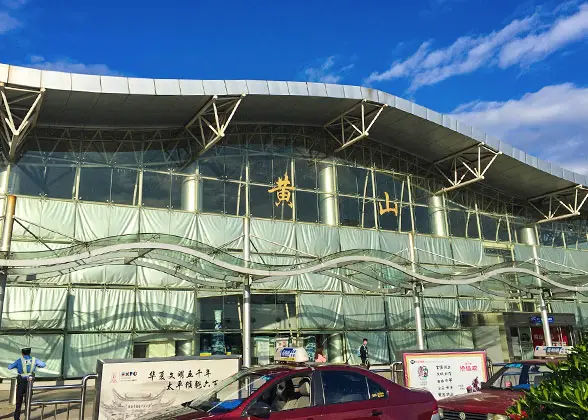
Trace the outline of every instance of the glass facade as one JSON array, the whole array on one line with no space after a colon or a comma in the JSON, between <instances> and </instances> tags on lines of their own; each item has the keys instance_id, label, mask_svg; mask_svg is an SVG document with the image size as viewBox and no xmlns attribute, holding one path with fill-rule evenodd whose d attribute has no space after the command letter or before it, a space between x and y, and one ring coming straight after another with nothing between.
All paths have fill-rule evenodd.
<instances>
[{"instance_id":1,"label":"glass facade","mask_svg":"<svg viewBox=\"0 0 588 420\"><path fill-rule=\"evenodd\" d=\"M176 132L93 132L71 130L66 137L55 130L37 129L17 163L4 165L3 192L19 196L11 252L40 251L130 234L165 234L203 243L240 257L243 251L243 217L251 217L252 262L289 266L349 250L379 250L409 258L409 234L414 235L414 255L420 267L443 272L531 259L529 244L520 233L530 226L540 246L540 257L547 268L565 275L588 273L587 221L532 225L531 210L473 187L449 194L435 195L440 185L416 159L369 141L359 143L344 157L332 154L321 131L311 127L234 126L223 141L200 157L189 140ZM130 255L124 260L66 273L23 277L15 273L10 276L0 343L7 357L26 344L35 348L39 357L51 360L46 375L73 377L94 371L96 357L128 357L136 352L154 355L163 348L169 353L212 353L220 329L227 352L240 353L241 299L238 288L218 288L174 274L173 260L165 273L143 266L129 265ZM363 336L370 340L374 363L390 363L402 349L414 348L416 342L411 300L404 291L387 288L357 267L344 267L324 272L279 278L258 283L254 291L252 315L256 361L263 362L275 342L283 337L315 343L334 361L352 359ZM444 286L425 290L423 305L428 348L475 348L475 331L461 322L462 311L495 312L528 309L526 297L518 294L491 295L487 289L468 286ZM579 324L588 328L588 305L581 296L565 295ZM170 343L169 347L157 347L152 343ZM149 261L149 254L137 257Z\"/></svg>"}]
</instances>

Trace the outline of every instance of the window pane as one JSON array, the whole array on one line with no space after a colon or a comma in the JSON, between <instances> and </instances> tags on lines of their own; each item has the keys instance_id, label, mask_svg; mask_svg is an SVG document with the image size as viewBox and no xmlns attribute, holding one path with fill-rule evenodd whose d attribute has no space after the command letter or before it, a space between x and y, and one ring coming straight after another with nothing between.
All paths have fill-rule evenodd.
<instances>
[{"instance_id":1,"label":"window pane","mask_svg":"<svg viewBox=\"0 0 588 420\"><path fill-rule=\"evenodd\" d=\"M413 202L420 204L429 204L428 201L432 194L428 191L424 189L416 187L412 187L412 196Z\"/></svg>"},{"instance_id":2,"label":"window pane","mask_svg":"<svg viewBox=\"0 0 588 420\"><path fill-rule=\"evenodd\" d=\"M475 213L471 212L468 217L467 230L467 237L470 238L474 238L479 239L480 237L478 223L477 218Z\"/></svg>"},{"instance_id":3,"label":"window pane","mask_svg":"<svg viewBox=\"0 0 588 420\"><path fill-rule=\"evenodd\" d=\"M558 229L554 231L554 245L552 246L559 247L563 247L564 245L563 236L563 232L560 230Z\"/></svg>"},{"instance_id":4,"label":"window pane","mask_svg":"<svg viewBox=\"0 0 588 420\"><path fill-rule=\"evenodd\" d=\"M401 226L401 231L404 232L411 232L412 230L412 224L410 208L408 205L399 207L400 213Z\"/></svg>"},{"instance_id":5,"label":"window pane","mask_svg":"<svg viewBox=\"0 0 588 420\"><path fill-rule=\"evenodd\" d=\"M323 371L322 376L325 400L325 404L336 404L357 401L365 401L369 399L366 377L362 375L354 373L341 371Z\"/></svg>"},{"instance_id":6,"label":"window pane","mask_svg":"<svg viewBox=\"0 0 588 420\"><path fill-rule=\"evenodd\" d=\"M360 199L361 204L363 208L363 228L375 228L374 201L370 200L366 200Z\"/></svg>"},{"instance_id":7,"label":"window pane","mask_svg":"<svg viewBox=\"0 0 588 420\"><path fill-rule=\"evenodd\" d=\"M176 175L172 175L171 194L171 205L173 209L182 209L182 195L183 183L190 182L191 178L183 176Z\"/></svg>"},{"instance_id":8,"label":"window pane","mask_svg":"<svg viewBox=\"0 0 588 420\"><path fill-rule=\"evenodd\" d=\"M143 172L143 179L142 202L143 206L162 208L168 208L170 204L171 175L163 173Z\"/></svg>"},{"instance_id":9,"label":"window pane","mask_svg":"<svg viewBox=\"0 0 588 420\"><path fill-rule=\"evenodd\" d=\"M309 222L318 223L319 219L318 195L312 192L298 191L296 193L296 216L297 220L305 222Z\"/></svg>"},{"instance_id":10,"label":"window pane","mask_svg":"<svg viewBox=\"0 0 588 420\"><path fill-rule=\"evenodd\" d=\"M114 168L112 174L111 201L116 204L135 204L137 195L136 186L138 175L137 170L132 169Z\"/></svg>"},{"instance_id":11,"label":"window pane","mask_svg":"<svg viewBox=\"0 0 588 420\"><path fill-rule=\"evenodd\" d=\"M249 174L251 182L256 182L265 184L269 185L274 183L278 179L273 180L271 155L255 155L249 157Z\"/></svg>"},{"instance_id":12,"label":"window pane","mask_svg":"<svg viewBox=\"0 0 588 420\"><path fill-rule=\"evenodd\" d=\"M404 200L406 203L408 200L408 194L406 190L405 183L402 178L395 178L390 175L378 172L375 173L376 179L376 190L377 198L381 200L385 200L385 192L387 192L391 201L395 201Z\"/></svg>"},{"instance_id":13,"label":"window pane","mask_svg":"<svg viewBox=\"0 0 588 420\"><path fill-rule=\"evenodd\" d=\"M382 215L381 212L387 208L386 203L382 202L376 203L378 212L379 224L380 229L388 230L393 231L398 231L399 227L399 215L400 207L396 207L397 212L391 211L385 212ZM390 203L390 208L394 208L394 204ZM379 207L382 206L382 209Z\"/></svg>"},{"instance_id":14,"label":"window pane","mask_svg":"<svg viewBox=\"0 0 588 420\"><path fill-rule=\"evenodd\" d=\"M367 379L368 389L370 399L381 399L385 398L387 393L385 389L375 382L369 379Z\"/></svg>"},{"instance_id":15,"label":"window pane","mask_svg":"<svg viewBox=\"0 0 588 420\"><path fill-rule=\"evenodd\" d=\"M110 201L110 188L111 184L112 168L108 167L82 167L80 172L79 195L79 199L86 201L105 202Z\"/></svg>"},{"instance_id":16,"label":"window pane","mask_svg":"<svg viewBox=\"0 0 588 420\"><path fill-rule=\"evenodd\" d=\"M314 161L302 160L295 160L295 177L296 187L304 189L316 189L317 185L317 181L316 166Z\"/></svg>"},{"instance_id":17,"label":"window pane","mask_svg":"<svg viewBox=\"0 0 588 420\"><path fill-rule=\"evenodd\" d=\"M493 217L479 213L479 217L482 234L482 239L490 241L496 241L497 225L497 219Z\"/></svg>"},{"instance_id":18,"label":"window pane","mask_svg":"<svg viewBox=\"0 0 588 420\"><path fill-rule=\"evenodd\" d=\"M202 179L202 212L219 213L224 213L224 183L220 181L206 179Z\"/></svg>"},{"instance_id":19,"label":"window pane","mask_svg":"<svg viewBox=\"0 0 588 420\"><path fill-rule=\"evenodd\" d=\"M338 192L341 194L358 195L368 197L373 197L373 192L371 180L371 171L365 169L345 166L337 166L337 180Z\"/></svg>"},{"instance_id":20,"label":"window pane","mask_svg":"<svg viewBox=\"0 0 588 420\"><path fill-rule=\"evenodd\" d=\"M234 180L245 181L246 160L246 156L241 150L235 149L228 149L225 158L225 170L224 175L227 179Z\"/></svg>"},{"instance_id":21,"label":"window pane","mask_svg":"<svg viewBox=\"0 0 588 420\"><path fill-rule=\"evenodd\" d=\"M413 207L415 222L415 231L419 233L426 234L431 234L432 232L429 215L429 211L428 207L418 206Z\"/></svg>"},{"instance_id":22,"label":"window pane","mask_svg":"<svg viewBox=\"0 0 588 420\"><path fill-rule=\"evenodd\" d=\"M18 194L38 196L43 195L54 198L64 198L71 199L75 180L76 167L72 166L52 166L51 162L47 162L47 166L43 165L36 165L20 164L12 168L10 179L10 187L11 192Z\"/></svg>"},{"instance_id":23,"label":"window pane","mask_svg":"<svg viewBox=\"0 0 588 420\"><path fill-rule=\"evenodd\" d=\"M498 241L507 242L511 241L510 240L508 229L507 221L506 218L501 218L499 222L498 229L497 238L498 236Z\"/></svg>"},{"instance_id":24,"label":"window pane","mask_svg":"<svg viewBox=\"0 0 588 420\"><path fill-rule=\"evenodd\" d=\"M214 155L212 156L207 156L206 158L202 158L198 160L199 168L199 172L201 176L216 178L221 179L224 175L224 155Z\"/></svg>"},{"instance_id":25,"label":"window pane","mask_svg":"<svg viewBox=\"0 0 588 420\"><path fill-rule=\"evenodd\" d=\"M245 184L230 182L224 182L225 204L225 211L227 214L241 216L245 215L246 207L245 202L246 204Z\"/></svg>"},{"instance_id":26,"label":"window pane","mask_svg":"<svg viewBox=\"0 0 588 420\"><path fill-rule=\"evenodd\" d=\"M468 214L464 211L458 210L448 210L448 218L450 233L451 236L462 237L466 237L467 218Z\"/></svg>"},{"instance_id":27,"label":"window pane","mask_svg":"<svg viewBox=\"0 0 588 420\"><path fill-rule=\"evenodd\" d=\"M270 187L264 186L260 186L250 185L250 212L252 217L267 218L272 218L273 214L273 208L277 199L275 194L267 192Z\"/></svg>"},{"instance_id":28,"label":"window pane","mask_svg":"<svg viewBox=\"0 0 588 420\"><path fill-rule=\"evenodd\" d=\"M553 246L554 236L553 224L545 223L545 224L538 225L539 241L540 245L549 246Z\"/></svg>"},{"instance_id":29,"label":"window pane","mask_svg":"<svg viewBox=\"0 0 588 420\"><path fill-rule=\"evenodd\" d=\"M356 198L349 197L339 196L339 208L340 224L344 226L350 226L359 227L361 224L361 214L360 199Z\"/></svg>"}]
</instances>

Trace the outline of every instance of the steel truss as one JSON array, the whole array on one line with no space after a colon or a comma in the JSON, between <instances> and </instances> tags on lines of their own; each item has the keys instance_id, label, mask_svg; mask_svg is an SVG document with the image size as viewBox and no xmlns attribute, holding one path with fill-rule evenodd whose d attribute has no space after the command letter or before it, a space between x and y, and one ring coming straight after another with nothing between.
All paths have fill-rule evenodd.
<instances>
[{"instance_id":1,"label":"steel truss","mask_svg":"<svg viewBox=\"0 0 588 420\"><path fill-rule=\"evenodd\" d=\"M387 106L364 99L359 103L324 125L324 129L341 146L334 151L336 152L341 151L363 139L369 137L369 131Z\"/></svg>"},{"instance_id":2,"label":"steel truss","mask_svg":"<svg viewBox=\"0 0 588 420\"><path fill-rule=\"evenodd\" d=\"M3 83L0 83L0 94L1 98L0 109L0 117L2 129L1 133L9 160L13 161L31 129L35 126L41 108L42 98L46 89L34 90L7 86Z\"/></svg>"},{"instance_id":3,"label":"steel truss","mask_svg":"<svg viewBox=\"0 0 588 420\"><path fill-rule=\"evenodd\" d=\"M220 141L226 135L226 130L246 94L239 96L213 96L183 128L202 147L197 156L201 155L207 151ZM192 131L192 126L197 126L198 130L197 134Z\"/></svg>"},{"instance_id":4,"label":"steel truss","mask_svg":"<svg viewBox=\"0 0 588 420\"><path fill-rule=\"evenodd\" d=\"M436 168L451 186L443 188L436 193L438 194L454 190L470 184L476 183L485 179L485 174L498 156L502 154L502 152L497 151L482 143L466 148L443 158L433 163ZM446 163L451 161L450 173L447 175Z\"/></svg>"},{"instance_id":5,"label":"steel truss","mask_svg":"<svg viewBox=\"0 0 588 420\"><path fill-rule=\"evenodd\" d=\"M528 199L529 203L543 218L535 223L542 223L566 219L573 217L579 216L582 209L588 198L588 188L578 184L577 186L534 197Z\"/></svg>"}]
</instances>

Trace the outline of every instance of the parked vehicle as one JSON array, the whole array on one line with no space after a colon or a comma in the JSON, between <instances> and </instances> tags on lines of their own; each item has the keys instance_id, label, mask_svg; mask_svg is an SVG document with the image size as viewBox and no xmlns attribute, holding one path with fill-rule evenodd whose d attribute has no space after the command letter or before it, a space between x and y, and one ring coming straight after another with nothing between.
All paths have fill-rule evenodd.
<instances>
[{"instance_id":1,"label":"parked vehicle","mask_svg":"<svg viewBox=\"0 0 588 420\"><path fill-rule=\"evenodd\" d=\"M506 364L485 383L483 383L479 392L469 393L442 399L438 402L440 418L446 420L508 420L506 410L522 397L524 392L549 377L552 371L546 364L554 360L530 360Z\"/></svg>"},{"instance_id":2,"label":"parked vehicle","mask_svg":"<svg viewBox=\"0 0 588 420\"><path fill-rule=\"evenodd\" d=\"M409 390L365 369L346 365L315 364L301 363L300 359L306 352L302 349L278 349L275 360L290 362L267 367L260 367L243 370L225 380L212 390L180 405L143 417L150 420L169 419L183 420L196 419L251 419L290 420L305 419L338 420L355 419L418 420L439 420L436 401L430 392L423 390Z\"/></svg>"}]
</instances>

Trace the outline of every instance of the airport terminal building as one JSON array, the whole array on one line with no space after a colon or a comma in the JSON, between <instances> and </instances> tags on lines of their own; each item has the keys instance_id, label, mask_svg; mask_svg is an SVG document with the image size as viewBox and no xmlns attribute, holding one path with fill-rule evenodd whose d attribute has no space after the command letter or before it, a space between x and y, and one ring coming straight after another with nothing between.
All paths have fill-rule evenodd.
<instances>
[{"instance_id":1,"label":"airport terminal building","mask_svg":"<svg viewBox=\"0 0 588 420\"><path fill-rule=\"evenodd\" d=\"M328 360L357 362L356 350L364 337L369 339L372 364L386 364L398 359L399 351L421 347L431 349L484 348L494 361L532 357L533 346L547 340L547 329L554 343L574 344L588 329L588 178L541 160L444 115L383 92L361 87L298 82L144 79L60 73L0 64L2 254L0 258L6 280L0 339L0 377L12 376L5 367L25 345L49 365L40 375L73 378L95 371L96 359L232 353L241 354L245 336L250 337L252 363L269 363L276 344L289 339L327 356ZM541 302L545 302L550 316L541 317Z\"/></svg>"}]
</instances>

